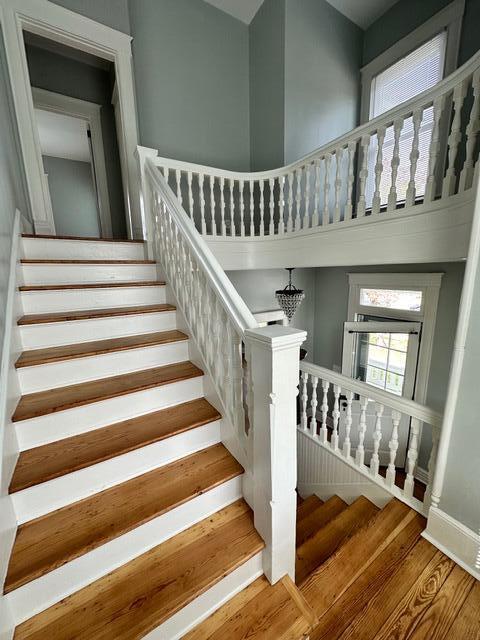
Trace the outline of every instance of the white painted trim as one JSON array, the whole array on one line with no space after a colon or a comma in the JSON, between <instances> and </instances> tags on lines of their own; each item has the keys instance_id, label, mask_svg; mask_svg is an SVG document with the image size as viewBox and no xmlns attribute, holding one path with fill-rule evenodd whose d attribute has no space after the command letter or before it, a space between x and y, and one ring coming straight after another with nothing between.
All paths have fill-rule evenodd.
<instances>
[{"instance_id":1,"label":"white painted trim","mask_svg":"<svg viewBox=\"0 0 480 640\"><path fill-rule=\"evenodd\" d=\"M421 535L439 549L477 579L480 580L480 570L476 565L477 557L480 547L480 535L470 529L440 509L431 506L428 517L427 529Z\"/></svg>"},{"instance_id":2,"label":"white painted trim","mask_svg":"<svg viewBox=\"0 0 480 640\"><path fill-rule=\"evenodd\" d=\"M252 312L253 316L258 323L266 323L273 322L284 325L284 326L288 326L288 321L283 310L279 309L272 310L268 310L262 311Z\"/></svg>"},{"instance_id":3,"label":"white painted trim","mask_svg":"<svg viewBox=\"0 0 480 640\"><path fill-rule=\"evenodd\" d=\"M23 30L27 31L114 62L119 92L119 101L123 124L122 143L128 154L127 175L129 196L125 202L129 237L141 232L142 227L139 204L139 188L134 154L137 144L137 126L131 53L131 37L46 0L0 0L0 18L3 29L8 66L23 158L27 177L28 192L34 218L36 233L55 234L53 219L49 219L47 199L43 182L43 169L23 38Z\"/></svg>"},{"instance_id":4,"label":"white painted trim","mask_svg":"<svg viewBox=\"0 0 480 640\"><path fill-rule=\"evenodd\" d=\"M218 582L212 587L171 617L164 623L146 635L143 640L178 640L212 614L242 590L263 574L262 565L262 552L260 552Z\"/></svg>"},{"instance_id":5,"label":"white painted trim","mask_svg":"<svg viewBox=\"0 0 480 640\"><path fill-rule=\"evenodd\" d=\"M192 498L188 501L104 544L7 594L7 598L17 624L46 609L71 594L111 572L174 536L241 498L241 475Z\"/></svg>"},{"instance_id":6,"label":"white painted trim","mask_svg":"<svg viewBox=\"0 0 480 640\"><path fill-rule=\"evenodd\" d=\"M112 222L105 157L101 120L101 105L87 101L74 98L32 86L32 94L34 107L47 111L73 117L85 121L90 129L92 154L92 174L96 186L101 230L101 237L112 238Z\"/></svg>"},{"instance_id":7,"label":"white painted trim","mask_svg":"<svg viewBox=\"0 0 480 640\"><path fill-rule=\"evenodd\" d=\"M403 38L398 41L361 69L361 123L369 121L370 109L370 100L371 86L373 78L385 69L407 55L443 30L447 29L447 40L444 65L444 78L456 70L460 40L463 13L464 13L465 0L455 0L448 5Z\"/></svg>"}]
</instances>

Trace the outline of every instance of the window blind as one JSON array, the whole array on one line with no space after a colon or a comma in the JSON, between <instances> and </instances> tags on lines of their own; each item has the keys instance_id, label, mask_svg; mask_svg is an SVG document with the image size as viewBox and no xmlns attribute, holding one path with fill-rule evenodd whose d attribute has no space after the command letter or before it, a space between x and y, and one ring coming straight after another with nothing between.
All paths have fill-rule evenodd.
<instances>
[{"instance_id":1,"label":"window blind","mask_svg":"<svg viewBox=\"0 0 480 640\"><path fill-rule=\"evenodd\" d=\"M377 75L372 81L370 105L370 118L376 117L423 92L438 83L443 77L447 32L443 31ZM419 198L424 194L427 177L429 151L433 125L433 108L424 110L419 137L419 158L416 174L416 194ZM404 122L399 145L400 161L396 187L399 202L405 198L409 179L410 165L409 159L413 140L413 123L411 117ZM386 133L383 149L383 172L380 187L381 205L387 204L391 183L391 164L394 140L393 127L389 127ZM369 151L368 176L366 193L367 203L371 206L374 188L374 169L378 147L376 138L372 138Z\"/></svg>"}]
</instances>

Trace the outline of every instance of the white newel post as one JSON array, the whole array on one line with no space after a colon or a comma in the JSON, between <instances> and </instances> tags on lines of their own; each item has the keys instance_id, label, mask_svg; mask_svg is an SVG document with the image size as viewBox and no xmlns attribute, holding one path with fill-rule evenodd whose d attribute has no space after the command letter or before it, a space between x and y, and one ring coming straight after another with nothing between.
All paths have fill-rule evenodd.
<instances>
[{"instance_id":1,"label":"white newel post","mask_svg":"<svg viewBox=\"0 0 480 640\"><path fill-rule=\"evenodd\" d=\"M306 332L278 325L270 326L245 331L245 338L251 361L253 418L252 430L253 438L254 516L255 526L266 543L264 555L264 573L272 584L287 574L294 580L295 572L296 487L297 480L296 429L296 401L299 376L299 349L306 337Z\"/></svg>"},{"instance_id":2,"label":"white newel post","mask_svg":"<svg viewBox=\"0 0 480 640\"><path fill-rule=\"evenodd\" d=\"M158 151L147 147L137 146L136 155L140 180L140 188L142 224L143 228L144 238L147 244L148 259L153 259L153 246L154 238L150 192L146 178L145 169L145 165L147 158L156 158L158 155Z\"/></svg>"}]
</instances>

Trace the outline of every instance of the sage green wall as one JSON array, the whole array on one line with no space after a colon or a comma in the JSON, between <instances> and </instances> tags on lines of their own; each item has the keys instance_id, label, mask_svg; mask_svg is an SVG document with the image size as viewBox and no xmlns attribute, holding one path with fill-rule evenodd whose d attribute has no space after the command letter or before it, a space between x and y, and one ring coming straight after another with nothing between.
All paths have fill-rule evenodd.
<instances>
[{"instance_id":1,"label":"sage green wall","mask_svg":"<svg viewBox=\"0 0 480 640\"><path fill-rule=\"evenodd\" d=\"M75 98L101 104L101 122L110 206L112 215L112 229L114 238L122 239L127 237L124 201L120 161L117 140L114 111L111 102L113 79L109 71L89 65L35 46L27 45L26 49L31 85L37 87Z\"/></svg>"},{"instance_id":2,"label":"sage green wall","mask_svg":"<svg viewBox=\"0 0 480 640\"><path fill-rule=\"evenodd\" d=\"M363 31L324 0L286 0L285 55L285 162L290 163L352 129L358 124L359 103L360 71L362 57Z\"/></svg>"},{"instance_id":3,"label":"sage green wall","mask_svg":"<svg viewBox=\"0 0 480 640\"><path fill-rule=\"evenodd\" d=\"M129 4L133 44L133 55L141 145L158 149L163 156L236 170L248 170L250 165L249 102L249 53L248 26L201 0L131 0Z\"/></svg>"},{"instance_id":4,"label":"sage green wall","mask_svg":"<svg viewBox=\"0 0 480 640\"><path fill-rule=\"evenodd\" d=\"M269 270L256 270L234 271L226 272L229 278L252 312L271 310L280 308L275 296L275 290L284 288L288 282L288 272L283 269L273 269ZM295 285L305 291L306 296L293 319L291 326L308 331L307 341L303 346L308 350L307 360L313 361L313 349L315 330L314 314L315 310L315 269L296 269L293 273L293 281Z\"/></svg>"},{"instance_id":5,"label":"sage green wall","mask_svg":"<svg viewBox=\"0 0 480 640\"><path fill-rule=\"evenodd\" d=\"M50 0L56 4L113 28L128 34L130 33L130 28L128 8L128 0Z\"/></svg>"},{"instance_id":6,"label":"sage green wall","mask_svg":"<svg viewBox=\"0 0 480 640\"><path fill-rule=\"evenodd\" d=\"M451 0L400 0L366 30L364 40L363 64L366 64L423 23L448 4ZM459 56L459 66L467 60L480 48L479 28L480 20L480 0L465 0L465 10L462 28Z\"/></svg>"},{"instance_id":7,"label":"sage green wall","mask_svg":"<svg viewBox=\"0 0 480 640\"><path fill-rule=\"evenodd\" d=\"M99 223L97 204L90 163L62 158L43 156L44 169L47 174L56 231L57 235L63 235L93 237L98 237L101 231Z\"/></svg>"},{"instance_id":8,"label":"sage green wall","mask_svg":"<svg viewBox=\"0 0 480 640\"><path fill-rule=\"evenodd\" d=\"M250 124L251 170L258 171L280 167L284 165L285 88L285 10L286 0L265 0L250 25L249 34L250 74Z\"/></svg>"}]
</instances>

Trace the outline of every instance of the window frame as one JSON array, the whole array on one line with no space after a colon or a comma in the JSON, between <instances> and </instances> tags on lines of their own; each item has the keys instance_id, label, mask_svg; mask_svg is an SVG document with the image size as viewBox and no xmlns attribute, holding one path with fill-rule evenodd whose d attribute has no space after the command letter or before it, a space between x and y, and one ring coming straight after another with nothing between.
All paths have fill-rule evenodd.
<instances>
[{"instance_id":1,"label":"window frame","mask_svg":"<svg viewBox=\"0 0 480 640\"><path fill-rule=\"evenodd\" d=\"M443 30L447 30L447 37L444 64L443 78L454 72L457 66L463 15L465 7L465 0L455 0L449 4L409 34L395 43L361 69L361 124L368 122L370 118L370 108L371 90L373 79L380 73L422 45Z\"/></svg>"}]
</instances>

